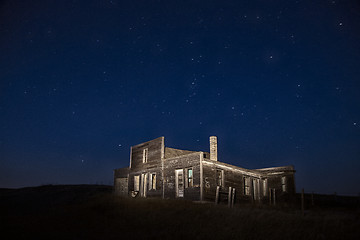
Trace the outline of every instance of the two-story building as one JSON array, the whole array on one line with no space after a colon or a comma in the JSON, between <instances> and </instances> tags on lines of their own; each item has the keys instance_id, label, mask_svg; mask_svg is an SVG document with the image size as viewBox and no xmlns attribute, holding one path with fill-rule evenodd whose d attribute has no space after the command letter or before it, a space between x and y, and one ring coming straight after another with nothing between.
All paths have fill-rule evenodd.
<instances>
[{"instance_id":1,"label":"two-story building","mask_svg":"<svg viewBox=\"0 0 360 240\"><path fill-rule=\"evenodd\" d=\"M182 198L190 200L205 201L212 201L233 196L236 202L247 201L257 202L266 201L275 201L287 198L295 194L295 186L294 175L295 171L293 166L276 167L250 170L218 161L217 152L217 139L214 135L210 139L210 152L183 150L165 147L164 137L160 137L150 141L130 147L130 166L126 168L114 169L114 186L116 194L135 197Z\"/></svg>"}]
</instances>

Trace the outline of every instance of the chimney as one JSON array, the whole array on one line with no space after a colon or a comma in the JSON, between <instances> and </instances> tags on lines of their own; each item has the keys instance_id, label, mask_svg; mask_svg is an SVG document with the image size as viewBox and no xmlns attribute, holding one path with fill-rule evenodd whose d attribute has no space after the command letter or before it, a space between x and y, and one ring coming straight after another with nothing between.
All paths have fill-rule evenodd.
<instances>
[{"instance_id":1,"label":"chimney","mask_svg":"<svg viewBox=\"0 0 360 240\"><path fill-rule=\"evenodd\" d=\"M210 160L218 161L217 160L217 137L215 136L210 136Z\"/></svg>"}]
</instances>

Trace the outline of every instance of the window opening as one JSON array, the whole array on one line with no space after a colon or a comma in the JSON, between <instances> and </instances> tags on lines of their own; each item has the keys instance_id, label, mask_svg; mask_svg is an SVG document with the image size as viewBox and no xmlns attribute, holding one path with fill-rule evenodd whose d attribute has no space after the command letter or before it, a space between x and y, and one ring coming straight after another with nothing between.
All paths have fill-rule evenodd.
<instances>
[{"instance_id":1,"label":"window opening","mask_svg":"<svg viewBox=\"0 0 360 240\"><path fill-rule=\"evenodd\" d=\"M140 181L140 176L138 175L136 176L134 176L134 191L139 191L140 189L140 183L139 185Z\"/></svg>"},{"instance_id":2,"label":"window opening","mask_svg":"<svg viewBox=\"0 0 360 240\"><path fill-rule=\"evenodd\" d=\"M193 187L193 168L189 168L187 169L186 170L186 175L187 179L186 182L186 186L184 187Z\"/></svg>"},{"instance_id":3,"label":"window opening","mask_svg":"<svg viewBox=\"0 0 360 240\"><path fill-rule=\"evenodd\" d=\"M284 175L281 179L282 189L283 192L286 192L286 178Z\"/></svg>"},{"instance_id":4,"label":"window opening","mask_svg":"<svg viewBox=\"0 0 360 240\"><path fill-rule=\"evenodd\" d=\"M244 194L246 195L250 195L250 177L244 177Z\"/></svg>"},{"instance_id":5,"label":"window opening","mask_svg":"<svg viewBox=\"0 0 360 240\"><path fill-rule=\"evenodd\" d=\"M148 159L148 148L144 148L146 149L143 149L143 163L147 163Z\"/></svg>"},{"instance_id":6,"label":"window opening","mask_svg":"<svg viewBox=\"0 0 360 240\"><path fill-rule=\"evenodd\" d=\"M154 173L150 174L150 182L149 186L150 190L156 190L156 175L157 174Z\"/></svg>"},{"instance_id":7,"label":"window opening","mask_svg":"<svg viewBox=\"0 0 360 240\"><path fill-rule=\"evenodd\" d=\"M216 172L216 176L217 186L224 186L224 171L220 169L217 169Z\"/></svg>"}]
</instances>

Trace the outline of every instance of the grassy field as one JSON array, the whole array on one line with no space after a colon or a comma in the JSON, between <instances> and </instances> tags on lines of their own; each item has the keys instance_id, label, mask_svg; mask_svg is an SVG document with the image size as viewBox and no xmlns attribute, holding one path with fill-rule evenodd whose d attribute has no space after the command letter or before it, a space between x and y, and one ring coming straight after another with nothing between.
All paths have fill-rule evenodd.
<instances>
[{"instance_id":1,"label":"grassy field","mask_svg":"<svg viewBox=\"0 0 360 240\"><path fill-rule=\"evenodd\" d=\"M203 204L177 200L137 199L120 198L113 195L111 187L98 185L73 185L69 186L61 185L16 189L0 189L0 225L1 235L10 234L7 239L107 239L238 239L360 239L360 227L359 208L330 208L322 209L318 207L307 211L304 217L298 209L290 208L270 208L266 206L254 207L250 205L246 206L237 206L231 209L224 205Z\"/></svg>"}]
</instances>

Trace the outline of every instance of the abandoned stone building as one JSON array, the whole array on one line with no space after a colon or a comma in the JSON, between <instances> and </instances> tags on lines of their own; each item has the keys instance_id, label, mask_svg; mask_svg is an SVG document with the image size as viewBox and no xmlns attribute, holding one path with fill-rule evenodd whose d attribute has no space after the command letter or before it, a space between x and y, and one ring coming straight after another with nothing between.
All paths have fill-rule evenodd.
<instances>
[{"instance_id":1,"label":"abandoned stone building","mask_svg":"<svg viewBox=\"0 0 360 240\"><path fill-rule=\"evenodd\" d=\"M217 152L217 137L213 136L210 139L210 152L183 150L165 147L164 137L160 137L150 141L130 147L130 166L126 168L114 169L114 188L116 194L135 197L182 198L197 201L220 201L225 199L228 202L231 197L233 202L240 202L245 201L249 202L276 201L289 198L295 194L294 166L275 167L250 170L218 161Z\"/></svg>"}]
</instances>

